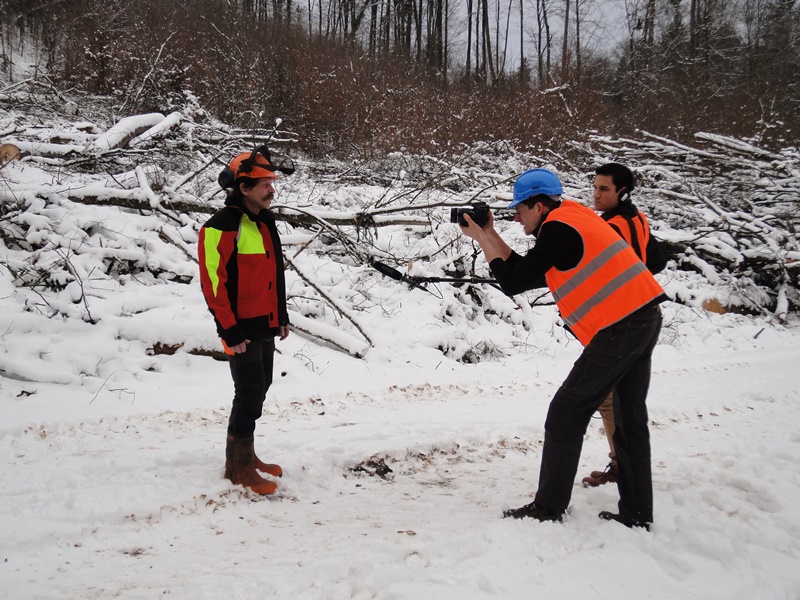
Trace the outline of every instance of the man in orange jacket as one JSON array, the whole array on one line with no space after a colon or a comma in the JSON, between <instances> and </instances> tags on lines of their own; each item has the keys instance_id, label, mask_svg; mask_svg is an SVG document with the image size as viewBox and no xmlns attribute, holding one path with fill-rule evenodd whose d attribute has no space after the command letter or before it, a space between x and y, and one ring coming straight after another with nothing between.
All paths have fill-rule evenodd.
<instances>
[{"instance_id":1,"label":"man in orange jacket","mask_svg":"<svg viewBox=\"0 0 800 600\"><path fill-rule=\"evenodd\" d=\"M660 286L633 251L594 211L575 202L561 199L563 191L559 177L544 169L532 169L519 176L514 185L514 196L509 208L515 208L514 220L522 225L526 234L537 237L536 245L523 257L505 243L494 228L493 214L482 229L467 215L461 231L480 245L503 292L511 296L538 287L549 287L565 323L585 348L549 405L537 492L533 503L504 512L504 517L536 519L540 521L561 521L569 505L585 433L592 416L613 388L617 390L619 411L615 441L619 466L619 512L602 511L601 518L648 529L653 520L653 503L650 446L646 399L650 381L651 357L662 325L658 305L666 298Z\"/></svg>"},{"instance_id":2,"label":"man in orange jacket","mask_svg":"<svg viewBox=\"0 0 800 600\"><path fill-rule=\"evenodd\" d=\"M284 267L281 244L274 217L269 209L275 194L274 184L279 172L290 174L295 171L290 159L272 154L263 146L253 151L237 155L219 176L219 183L227 194L225 206L210 218L200 230L198 249L202 291L228 358L234 386L234 395L227 431L225 478L263 495L272 494L278 489L276 483L261 476L258 471L278 477L282 476L281 466L263 462L254 453L254 432L257 420L261 415L265 398L273 379L274 337L285 339L289 333L289 322L285 294Z\"/></svg>"},{"instance_id":3,"label":"man in orange jacket","mask_svg":"<svg viewBox=\"0 0 800 600\"><path fill-rule=\"evenodd\" d=\"M637 255L654 274L663 269L663 264L654 262L653 257L648 256L648 249L653 249L649 224L644 214L640 212L630 199L635 185L635 179L631 170L619 163L607 163L595 169L594 190L594 209L600 212L602 217L634 250ZM584 486L593 487L617 481L618 467L613 438L615 430L613 392L606 397L599 409L610 450L609 455L610 462L604 470L593 471L581 480Z\"/></svg>"}]
</instances>

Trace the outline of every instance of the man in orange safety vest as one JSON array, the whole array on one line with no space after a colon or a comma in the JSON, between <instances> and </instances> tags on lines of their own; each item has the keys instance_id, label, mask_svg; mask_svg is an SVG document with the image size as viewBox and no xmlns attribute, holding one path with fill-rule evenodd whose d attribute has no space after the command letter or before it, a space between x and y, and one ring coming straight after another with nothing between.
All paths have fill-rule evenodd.
<instances>
[{"instance_id":1,"label":"man in orange safety vest","mask_svg":"<svg viewBox=\"0 0 800 600\"><path fill-rule=\"evenodd\" d=\"M662 320L658 306L666 297L661 287L628 244L592 210L573 201L560 199L564 191L557 175L545 169L530 169L516 179L510 208L515 209L514 220L522 225L526 235L536 236L536 244L524 257L514 252L495 230L493 214L481 228L467 214L461 231L480 245L493 273L505 293L511 296L538 287L549 287L565 324L585 348L551 401L548 410L538 487L533 503L504 512L506 518L532 518L541 521L561 521L568 509L585 433L592 416L613 388L617 392L620 418L615 439L619 468L618 486L620 498L617 512L604 511L598 516L630 526L648 529L653 520L653 502L650 445L646 401L650 380L651 356L659 335Z\"/></svg>"}]
</instances>

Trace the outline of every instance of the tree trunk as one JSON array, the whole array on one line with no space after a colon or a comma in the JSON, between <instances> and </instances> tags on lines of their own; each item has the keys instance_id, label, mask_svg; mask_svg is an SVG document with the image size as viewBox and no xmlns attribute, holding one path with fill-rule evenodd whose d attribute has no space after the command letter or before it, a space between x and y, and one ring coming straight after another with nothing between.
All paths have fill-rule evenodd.
<instances>
[{"instance_id":1,"label":"tree trunk","mask_svg":"<svg viewBox=\"0 0 800 600\"><path fill-rule=\"evenodd\" d=\"M537 48L538 52L538 77L540 87L545 85L547 76L551 68L551 39L548 14L547 0L537 0L537 14L538 36Z\"/></svg>"},{"instance_id":2,"label":"tree trunk","mask_svg":"<svg viewBox=\"0 0 800 600\"><path fill-rule=\"evenodd\" d=\"M492 58L492 49L491 32L488 8L488 0L483 0L483 28L485 45L483 54L484 62L484 71L486 70L486 66L488 66L489 74L489 79L493 84L496 80L496 76Z\"/></svg>"},{"instance_id":3,"label":"tree trunk","mask_svg":"<svg viewBox=\"0 0 800 600\"><path fill-rule=\"evenodd\" d=\"M654 30L655 22L656 0L648 0L648 1L644 26L644 41L648 48L652 50L654 43Z\"/></svg>"},{"instance_id":4,"label":"tree trunk","mask_svg":"<svg viewBox=\"0 0 800 600\"><path fill-rule=\"evenodd\" d=\"M471 76L471 63L472 41L472 32L473 0L467 0L467 37L466 58L465 77L468 82Z\"/></svg>"},{"instance_id":5,"label":"tree trunk","mask_svg":"<svg viewBox=\"0 0 800 600\"><path fill-rule=\"evenodd\" d=\"M568 77L569 57L569 44L568 35L569 29L570 7L571 3L570 0L565 0L565 8L564 29L562 53L562 69L561 80L566 81Z\"/></svg>"},{"instance_id":6,"label":"tree trunk","mask_svg":"<svg viewBox=\"0 0 800 600\"><path fill-rule=\"evenodd\" d=\"M520 0L520 18L519 41L520 69L520 80L525 80L525 70L526 64L524 52L524 0Z\"/></svg>"},{"instance_id":7,"label":"tree trunk","mask_svg":"<svg viewBox=\"0 0 800 600\"><path fill-rule=\"evenodd\" d=\"M575 7L575 16L576 34L575 51L576 73L576 81L580 84L582 67L581 60L581 39L580 34L581 30L580 7L580 0L576 0Z\"/></svg>"}]
</instances>

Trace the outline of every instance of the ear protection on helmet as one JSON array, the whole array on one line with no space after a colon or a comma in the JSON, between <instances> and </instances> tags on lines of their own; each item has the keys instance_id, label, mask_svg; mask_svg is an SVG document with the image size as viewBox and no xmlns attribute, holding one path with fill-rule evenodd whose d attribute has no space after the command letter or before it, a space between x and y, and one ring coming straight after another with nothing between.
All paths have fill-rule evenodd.
<instances>
[{"instance_id":1,"label":"ear protection on helmet","mask_svg":"<svg viewBox=\"0 0 800 600\"><path fill-rule=\"evenodd\" d=\"M218 183L222 189L232 188L235 180L235 174L233 170L227 165L220 173L218 176Z\"/></svg>"}]
</instances>

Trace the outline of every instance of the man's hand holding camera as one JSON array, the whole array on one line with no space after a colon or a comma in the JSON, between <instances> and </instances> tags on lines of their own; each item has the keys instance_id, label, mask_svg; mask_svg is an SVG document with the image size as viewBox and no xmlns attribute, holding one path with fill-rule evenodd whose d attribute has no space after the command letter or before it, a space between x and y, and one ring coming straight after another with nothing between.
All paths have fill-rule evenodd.
<instances>
[{"instance_id":1,"label":"man's hand holding camera","mask_svg":"<svg viewBox=\"0 0 800 600\"><path fill-rule=\"evenodd\" d=\"M468 213L463 215L462 220L459 224L464 235L474 240L479 243L481 243L481 238L487 235L488 232L493 230L494 219L493 214L489 210L487 219L484 225L481 226L473 220L473 217Z\"/></svg>"},{"instance_id":2,"label":"man's hand holding camera","mask_svg":"<svg viewBox=\"0 0 800 600\"><path fill-rule=\"evenodd\" d=\"M477 236L481 235L483 228L488 227L490 230L493 226L493 216L487 203L483 202L475 202L468 208L452 208L450 215L450 223L458 223L465 235L481 243Z\"/></svg>"},{"instance_id":3,"label":"man's hand holding camera","mask_svg":"<svg viewBox=\"0 0 800 600\"><path fill-rule=\"evenodd\" d=\"M508 259L511 253L511 249L502 239L494 228L494 215L485 203L485 212L465 211L461 214L458 222L464 235L476 241L481 247L489 263L496 258Z\"/></svg>"}]
</instances>

